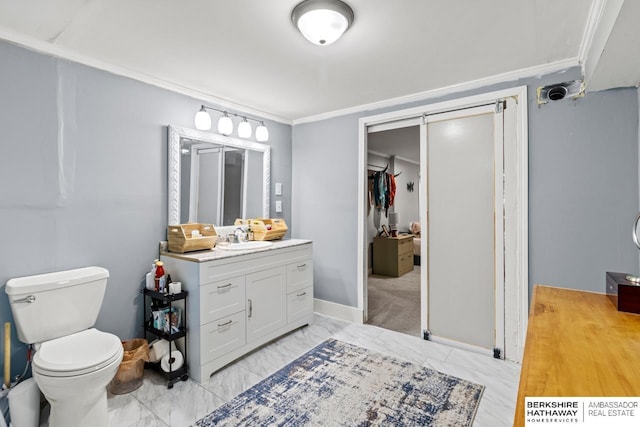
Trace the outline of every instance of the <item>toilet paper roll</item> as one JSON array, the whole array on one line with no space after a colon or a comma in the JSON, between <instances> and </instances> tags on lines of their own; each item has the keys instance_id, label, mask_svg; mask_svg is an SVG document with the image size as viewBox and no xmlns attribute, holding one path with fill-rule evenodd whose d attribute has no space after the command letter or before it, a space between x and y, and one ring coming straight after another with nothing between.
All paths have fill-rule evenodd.
<instances>
[{"instance_id":1,"label":"toilet paper roll","mask_svg":"<svg viewBox=\"0 0 640 427\"><path fill-rule=\"evenodd\" d=\"M11 425L23 427L38 427L40 416L40 391L34 379L30 378L12 388L8 395L9 405L9 409L11 420Z\"/></svg>"},{"instance_id":2,"label":"toilet paper roll","mask_svg":"<svg viewBox=\"0 0 640 427\"><path fill-rule=\"evenodd\" d=\"M179 369L183 366L184 362L183 356L180 351L176 350L166 355L161 359L160 364L161 368L164 372L168 372L175 371ZM169 365L171 360L171 366Z\"/></svg>"},{"instance_id":3,"label":"toilet paper roll","mask_svg":"<svg viewBox=\"0 0 640 427\"><path fill-rule=\"evenodd\" d=\"M177 294L181 292L181 282L173 282L169 284L169 294Z\"/></svg>"},{"instance_id":4,"label":"toilet paper roll","mask_svg":"<svg viewBox=\"0 0 640 427\"><path fill-rule=\"evenodd\" d=\"M150 362L155 363L161 360L164 356L169 354L170 350L170 343L164 339L160 339L152 342L150 346L149 358Z\"/></svg>"}]
</instances>

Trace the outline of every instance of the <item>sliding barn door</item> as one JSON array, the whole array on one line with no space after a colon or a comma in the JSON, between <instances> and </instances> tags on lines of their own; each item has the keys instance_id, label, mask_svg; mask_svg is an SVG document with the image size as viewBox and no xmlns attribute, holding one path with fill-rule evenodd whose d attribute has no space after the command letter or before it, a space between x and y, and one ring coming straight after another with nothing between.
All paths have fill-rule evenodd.
<instances>
[{"instance_id":1,"label":"sliding barn door","mask_svg":"<svg viewBox=\"0 0 640 427\"><path fill-rule=\"evenodd\" d=\"M426 267L427 291L427 323L431 339L491 351L496 347L503 348L504 339L503 210L503 154L502 113L496 113L496 107L492 105L429 116L426 121L426 193L427 231L425 235L427 254Z\"/></svg>"}]
</instances>

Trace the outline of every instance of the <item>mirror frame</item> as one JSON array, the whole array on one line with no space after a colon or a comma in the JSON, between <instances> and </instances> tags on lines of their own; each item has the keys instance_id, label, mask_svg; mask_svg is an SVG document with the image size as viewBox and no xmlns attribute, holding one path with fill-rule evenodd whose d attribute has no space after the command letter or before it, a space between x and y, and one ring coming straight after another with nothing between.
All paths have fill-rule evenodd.
<instances>
[{"instance_id":1,"label":"mirror frame","mask_svg":"<svg viewBox=\"0 0 640 427\"><path fill-rule=\"evenodd\" d=\"M180 183L181 171L180 156L180 144L181 138L185 138L227 146L263 152L263 199L262 218L269 218L270 196L270 146L252 141L247 141L192 129L168 125L168 216L167 220L169 226L180 224L180 200L181 196Z\"/></svg>"}]
</instances>

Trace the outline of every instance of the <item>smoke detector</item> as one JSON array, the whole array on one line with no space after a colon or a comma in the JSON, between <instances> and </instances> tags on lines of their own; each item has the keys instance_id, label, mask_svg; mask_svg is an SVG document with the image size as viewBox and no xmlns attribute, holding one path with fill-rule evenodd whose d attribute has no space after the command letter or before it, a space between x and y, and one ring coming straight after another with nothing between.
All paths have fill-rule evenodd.
<instances>
[{"instance_id":1,"label":"smoke detector","mask_svg":"<svg viewBox=\"0 0 640 427\"><path fill-rule=\"evenodd\" d=\"M584 82L580 80L570 81L537 88L537 101L538 105L545 104L551 101L557 101L565 99L574 99L584 96Z\"/></svg>"}]
</instances>

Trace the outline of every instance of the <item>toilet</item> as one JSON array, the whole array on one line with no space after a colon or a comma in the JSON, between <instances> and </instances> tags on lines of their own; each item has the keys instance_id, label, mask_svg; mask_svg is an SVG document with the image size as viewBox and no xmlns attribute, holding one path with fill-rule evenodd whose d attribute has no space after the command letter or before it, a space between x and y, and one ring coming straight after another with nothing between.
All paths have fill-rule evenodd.
<instances>
[{"instance_id":1,"label":"toilet","mask_svg":"<svg viewBox=\"0 0 640 427\"><path fill-rule=\"evenodd\" d=\"M34 344L35 352L32 363L33 378L51 406L49 422L50 427L96 426L108 426L106 387L115 375L123 356L123 349L120 339L116 336L93 328L101 306L110 272L102 267L86 267L77 269L11 279L7 283L5 289L9 299L19 340L27 344Z\"/></svg>"}]
</instances>

